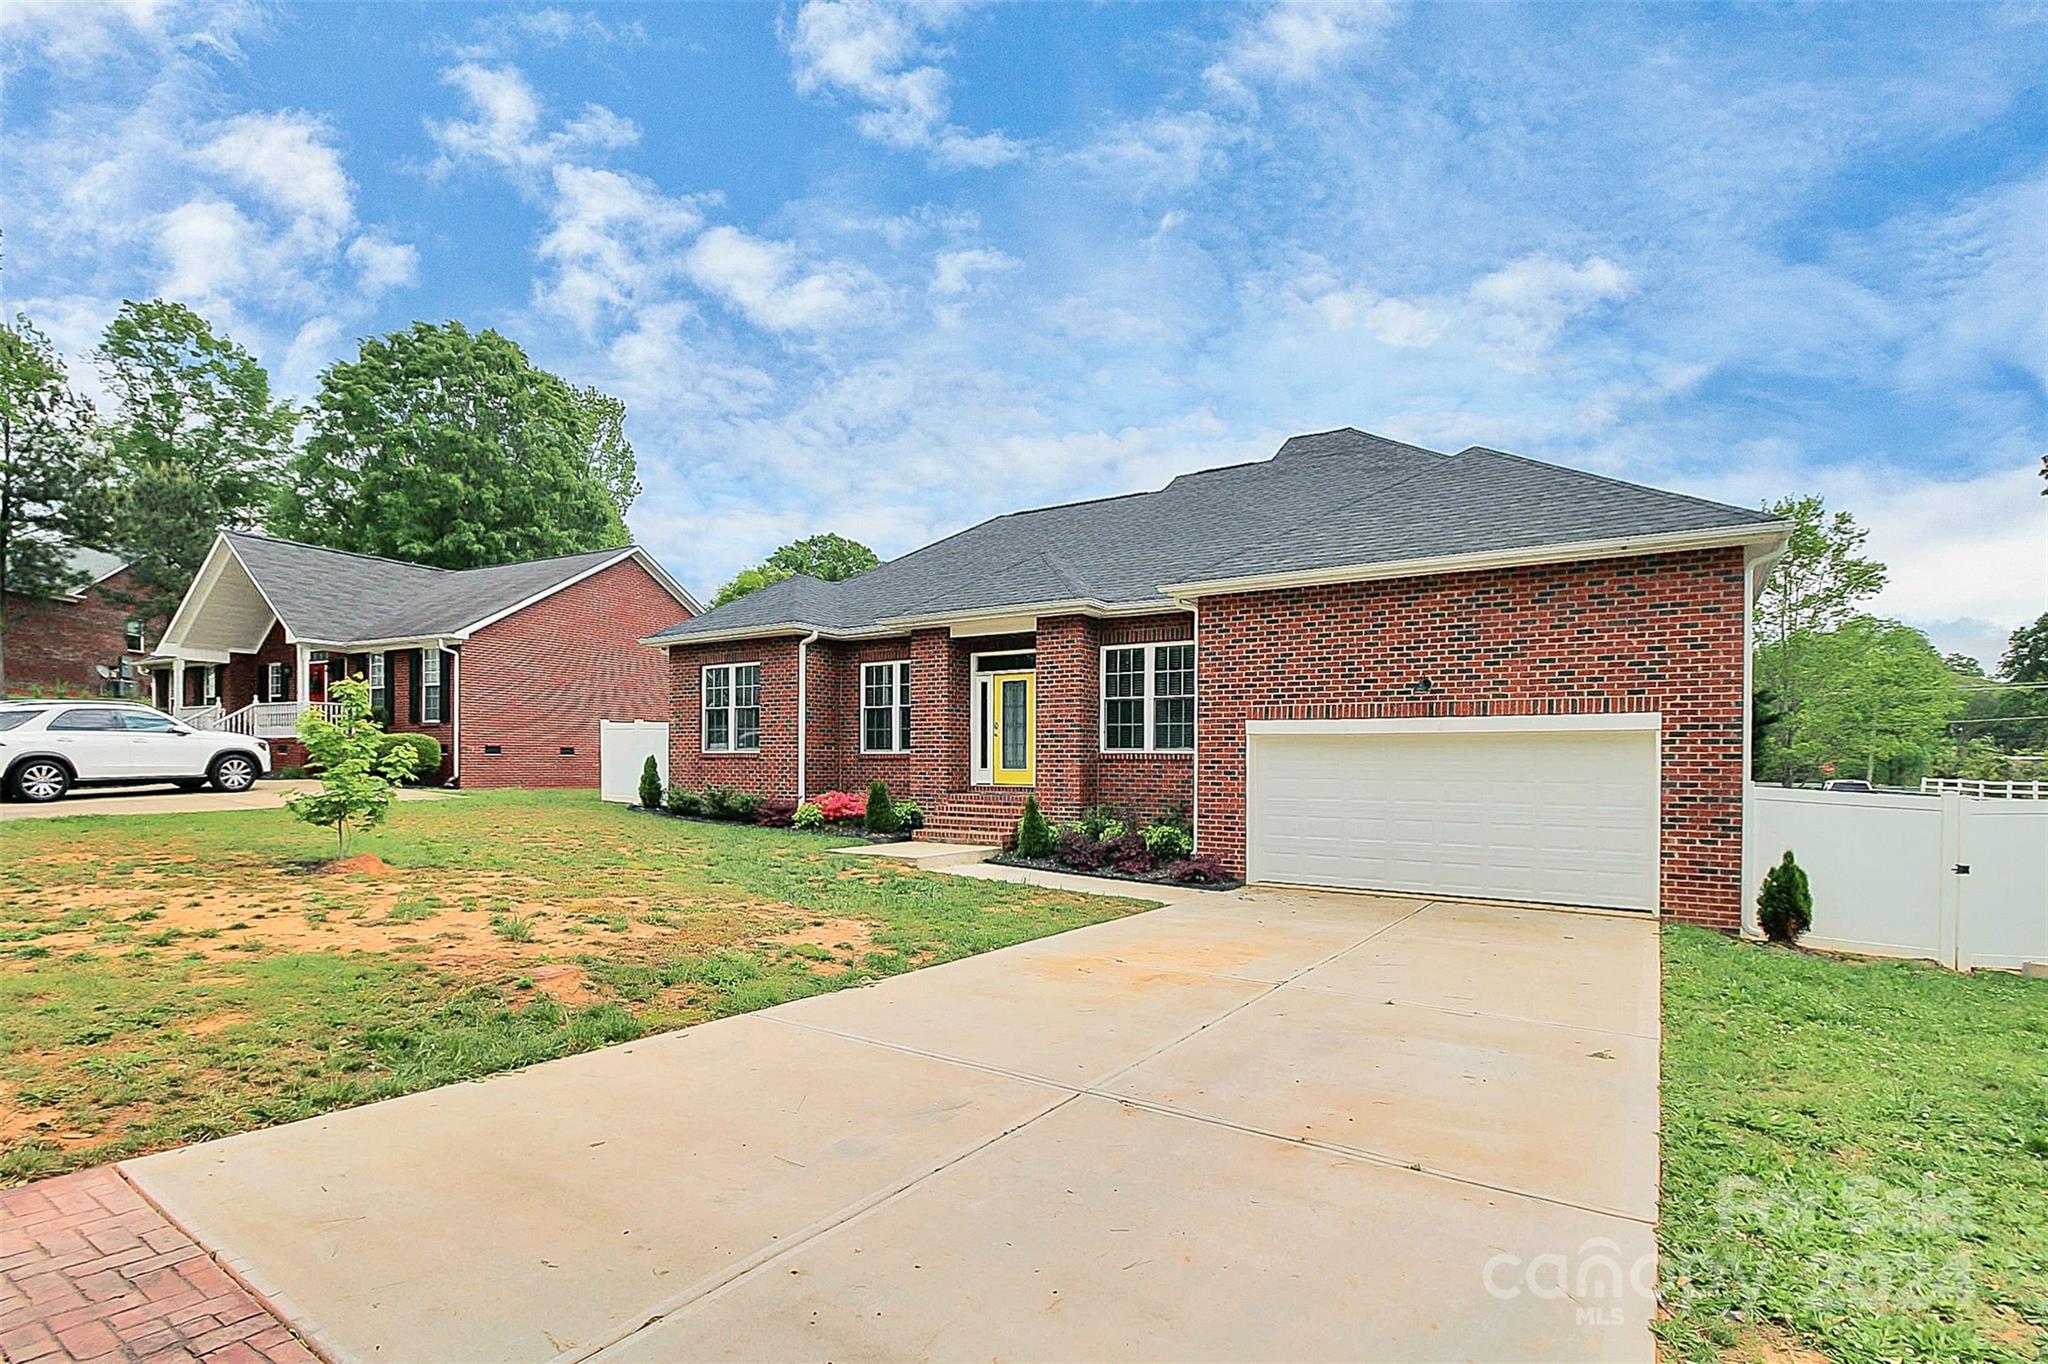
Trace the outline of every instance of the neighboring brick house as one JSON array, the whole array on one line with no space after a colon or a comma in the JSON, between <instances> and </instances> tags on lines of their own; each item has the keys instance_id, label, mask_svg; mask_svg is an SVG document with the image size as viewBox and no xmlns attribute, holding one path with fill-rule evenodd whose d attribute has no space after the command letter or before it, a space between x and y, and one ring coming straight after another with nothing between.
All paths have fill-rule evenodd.
<instances>
[{"instance_id":1,"label":"neighboring brick house","mask_svg":"<svg viewBox=\"0 0 2048 1364\"><path fill-rule=\"evenodd\" d=\"M667 713L667 670L637 642L650 631L701 608L645 551L631 547L467 570L445 570L236 532L222 533L170 622L157 654L147 660L153 703L196 725L252 734L270 740L277 767L304 761L294 730L304 709L329 703L329 684L346 676L365 679L391 731L431 734L443 745L442 779L470 787L597 787L599 778L599 721L657 720Z\"/></svg>"},{"instance_id":2,"label":"neighboring brick house","mask_svg":"<svg viewBox=\"0 0 2048 1364\"><path fill-rule=\"evenodd\" d=\"M123 559L100 551L78 550L70 555L69 568L74 576L86 580L79 586L48 599L10 593L5 605L7 690L15 694L131 695L136 690L136 666L147 654L147 642L161 621L142 621L125 595L135 588Z\"/></svg>"},{"instance_id":3,"label":"neighboring brick house","mask_svg":"<svg viewBox=\"0 0 2048 1364\"><path fill-rule=\"evenodd\" d=\"M1174 806L1192 814L1199 849L1257 880L1648 910L1733 931L1742 904L1749 619L1754 596L1786 540L1786 524L1762 514L1473 447L1453 457L1348 429L1289 439L1271 459L1180 476L1162 490L1004 515L840 584L795 577L650 636L669 655L671 780L790 797L884 780L928 809L925 837L1003 840L1030 792L1055 820L1104 801L1144 818Z\"/></svg>"}]
</instances>

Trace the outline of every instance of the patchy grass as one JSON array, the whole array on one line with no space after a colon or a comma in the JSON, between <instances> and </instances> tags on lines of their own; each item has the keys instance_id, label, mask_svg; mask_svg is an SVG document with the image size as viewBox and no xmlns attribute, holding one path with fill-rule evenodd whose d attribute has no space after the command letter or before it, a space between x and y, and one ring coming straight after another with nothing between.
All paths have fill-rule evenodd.
<instances>
[{"instance_id":1,"label":"patchy grass","mask_svg":"<svg viewBox=\"0 0 2048 1364\"><path fill-rule=\"evenodd\" d=\"M2048 985L1998 973L1958 975L1919 963L1850 960L1741 943L1676 926L1664 933L1662 1272L1671 1319L1657 1324L1665 1356L1685 1360L2012 1361L2048 1358Z\"/></svg>"},{"instance_id":2,"label":"patchy grass","mask_svg":"<svg viewBox=\"0 0 2048 1364\"><path fill-rule=\"evenodd\" d=\"M349 865L321 867L321 835L278 811L0 822L0 1183L15 1182L477 1076L865 981L1129 913L1132 902L952 877L830 855L834 837L641 817L582 794L494 793L396 805L388 827L363 836Z\"/></svg>"}]
</instances>

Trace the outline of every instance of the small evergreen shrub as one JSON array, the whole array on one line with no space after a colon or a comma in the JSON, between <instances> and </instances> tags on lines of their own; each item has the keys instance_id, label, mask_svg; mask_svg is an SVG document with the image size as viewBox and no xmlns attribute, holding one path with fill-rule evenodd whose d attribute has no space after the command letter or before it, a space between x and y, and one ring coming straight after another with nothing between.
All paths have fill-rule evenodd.
<instances>
[{"instance_id":1,"label":"small evergreen shrub","mask_svg":"<svg viewBox=\"0 0 2048 1364\"><path fill-rule=\"evenodd\" d=\"M1146 847L1156 861L1168 863L1184 860L1191 856L1193 849L1193 839L1190 833L1178 825L1161 822L1147 827L1142 835Z\"/></svg>"},{"instance_id":2,"label":"small evergreen shrub","mask_svg":"<svg viewBox=\"0 0 2048 1364\"><path fill-rule=\"evenodd\" d=\"M650 754L644 762L639 781L639 804L644 808L651 810L661 807L663 796L663 789L656 757Z\"/></svg>"},{"instance_id":3,"label":"small evergreen shrub","mask_svg":"<svg viewBox=\"0 0 2048 1364\"><path fill-rule=\"evenodd\" d=\"M1792 851L1786 850L1780 863L1766 873L1757 899L1758 921L1768 939L1774 942L1792 943L1811 926L1812 901L1807 875L1796 863Z\"/></svg>"},{"instance_id":4,"label":"small evergreen shrub","mask_svg":"<svg viewBox=\"0 0 2048 1364\"><path fill-rule=\"evenodd\" d=\"M877 780L869 788L864 816L864 826L868 832L880 834L895 834L901 825L885 782Z\"/></svg>"},{"instance_id":5,"label":"small evergreen shrub","mask_svg":"<svg viewBox=\"0 0 2048 1364\"><path fill-rule=\"evenodd\" d=\"M820 806L813 802L805 802L798 805L792 815L791 824L794 829L805 831L821 830L826 825L826 818Z\"/></svg>"},{"instance_id":6,"label":"small evergreen shrub","mask_svg":"<svg viewBox=\"0 0 2048 1364\"><path fill-rule=\"evenodd\" d=\"M712 785L703 792L704 811L710 818L746 822L752 822L760 812L762 801L760 796L740 791L729 786Z\"/></svg>"},{"instance_id":7,"label":"small evergreen shrub","mask_svg":"<svg viewBox=\"0 0 2048 1364\"><path fill-rule=\"evenodd\" d=\"M1033 795L1027 798L1016 832L1016 851L1021 857L1042 859L1050 856L1055 849L1052 831Z\"/></svg>"},{"instance_id":8,"label":"small evergreen shrub","mask_svg":"<svg viewBox=\"0 0 2048 1364\"><path fill-rule=\"evenodd\" d=\"M708 812L703 796L683 786L671 784L667 792L666 807L671 815L702 817Z\"/></svg>"},{"instance_id":9,"label":"small evergreen shrub","mask_svg":"<svg viewBox=\"0 0 2048 1364\"><path fill-rule=\"evenodd\" d=\"M396 750L407 750L412 756L411 776L407 780L412 784L431 782L436 778L442 761L443 749L438 739L431 735L403 732L384 736L382 752L388 754Z\"/></svg>"},{"instance_id":10,"label":"small evergreen shrub","mask_svg":"<svg viewBox=\"0 0 2048 1364\"><path fill-rule=\"evenodd\" d=\"M1122 808L1112 803L1102 803L1088 808L1080 816L1078 822L1083 831L1092 839L1100 841L1122 837L1128 827Z\"/></svg>"}]
</instances>

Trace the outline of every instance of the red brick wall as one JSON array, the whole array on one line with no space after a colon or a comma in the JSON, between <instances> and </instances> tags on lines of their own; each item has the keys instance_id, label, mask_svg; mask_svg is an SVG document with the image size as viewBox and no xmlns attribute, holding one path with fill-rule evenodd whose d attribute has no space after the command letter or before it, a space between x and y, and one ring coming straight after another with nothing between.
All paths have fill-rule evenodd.
<instances>
[{"instance_id":1,"label":"red brick wall","mask_svg":"<svg viewBox=\"0 0 2048 1364\"><path fill-rule=\"evenodd\" d=\"M1185 753L1100 752L1094 757L1091 801L1118 804L1135 817L1149 820L1172 806L1188 813L1193 803L1193 755ZM1187 612L1104 621L1099 635L1102 646L1180 641L1194 637L1194 618ZM1099 745L1100 723L1100 653L1092 660L1088 690L1091 722ZM1197 681L1198 706L1204 683L1198 664Z\"/></svg>"},{"instance_id":2,"label":"red brick wall","mask_svg":"<svg viewBox=\"0 0 2048 1364\"><path fill-rule=\"evenodd\" d=\"M796 636L726 643L675 647L668 650L670 765L664 781L696 789L719 784L763 796L793 798L796 792ZM702 752L701 668L720 663L759 663L761 692L760 752Z\"/></svg>"},{"instance_id":3,"label":"red brick wall","mask_svg":"<svg viewBox=\"0 0 2048 1364\"><path fill-rule=\"evenodd\" d=\"M111 685L97 675L99 665L117 669L122 659L137 660L144 655L125 649L125 625L136 613L134 608L116 599L115 593L134 588L132 581L125 571L87 589L81 598L43 599L9 594L5 605L7 686L10 691L25 692L31 689L110 695ZM144 638L153 645L158 639L163 621L148 622Z\"/></svg>"},{"instance_id":4,"label":"red brick wall","mask_svg":"<svg viewBox=\"0 0 2048 1364\"><path fill-rule=\"evenodd\" d=\"M660 720L669 711L669 675L660 654L638 642L689 613L639 562L629 560L606 569L474 633L459 651L455 682L461 689L461 779L464 787L597 787L599 783L599 721ZM404 714L409 675L395 656L394 707ZM449 745L453 733L445 727L430 731ZM498 746L503 752L486 755L485 745Z\"/></svg>"},{"instance_id":5,"label":"red brick wall","mask_svg":"<svg viewBox=\"0 0 2048 1364\"><path fill-rule=\"evenodd\" d=\"M948 722L945 709L928 710L920 705L918 668L913 658L911 637L840 643L821 641L809 647L812 664L808 705L809 756L806 775L811 794L828 790L865 791L874 780L886 782L893 796L927 800L936 792L923 785L916 752L861 753L861 669L863 664L897 662L912 658L912 742L915 747L929 738L942 738L934 728Z\"/></svg>"},{"instance_id":6,"label":"red brick wall","mask_svg":"<svg viewBox=\"0 0 2048 1364\"><path fill-rule=\"evenodd\" d=\"M1238 870L1244 865L1244 725L1250 719L1386 718L1462 714L1662 713L1661 901L1665 915L1729 931L1740 927L1745 572L1740 548L1208 597L1200 602L1198 845Z\"/></svg>"}]
</instances>

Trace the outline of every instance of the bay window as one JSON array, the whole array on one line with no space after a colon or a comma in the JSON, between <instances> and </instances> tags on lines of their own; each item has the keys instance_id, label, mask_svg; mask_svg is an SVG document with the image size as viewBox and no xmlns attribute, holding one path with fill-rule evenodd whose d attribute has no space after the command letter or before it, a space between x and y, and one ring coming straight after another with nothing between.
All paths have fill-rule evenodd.
<instances>
[{"instance_id":1,"label":"bay window","mask_svg":"<svg viewBox=\"0 0 2048 1364\"><path fill-rule=\"evenodd\" d=\"M1147 752L1185 752L1194 749L1196 704L1194 644L1187 642L1106 647L1103 651L1101 673L1102 694L1101 743L1104 751Z\"/></svg>"},{"instance_id":2,"label":"bay window","mask_svg":"<svg viewBox=\"0 0 2048 1364\"><path fill-rule=\"evenodd\" d=\"M863 752L906 752L910 747L911 714L910 691L910 662L906 660L865 664L862 669L861 746Z\"/></svg>"},{"instance_id":3,"label":"bay window","mask_svg":"<svg viewBox=\"0 0 2048 1364\"><path fill-rule=\"evenodd\" d=\"M760 745L760 667L758 663L709 665L702 670L702 707L703 715L702 748L705 752L758 752Z\"/></svg>"}]
</instances>

